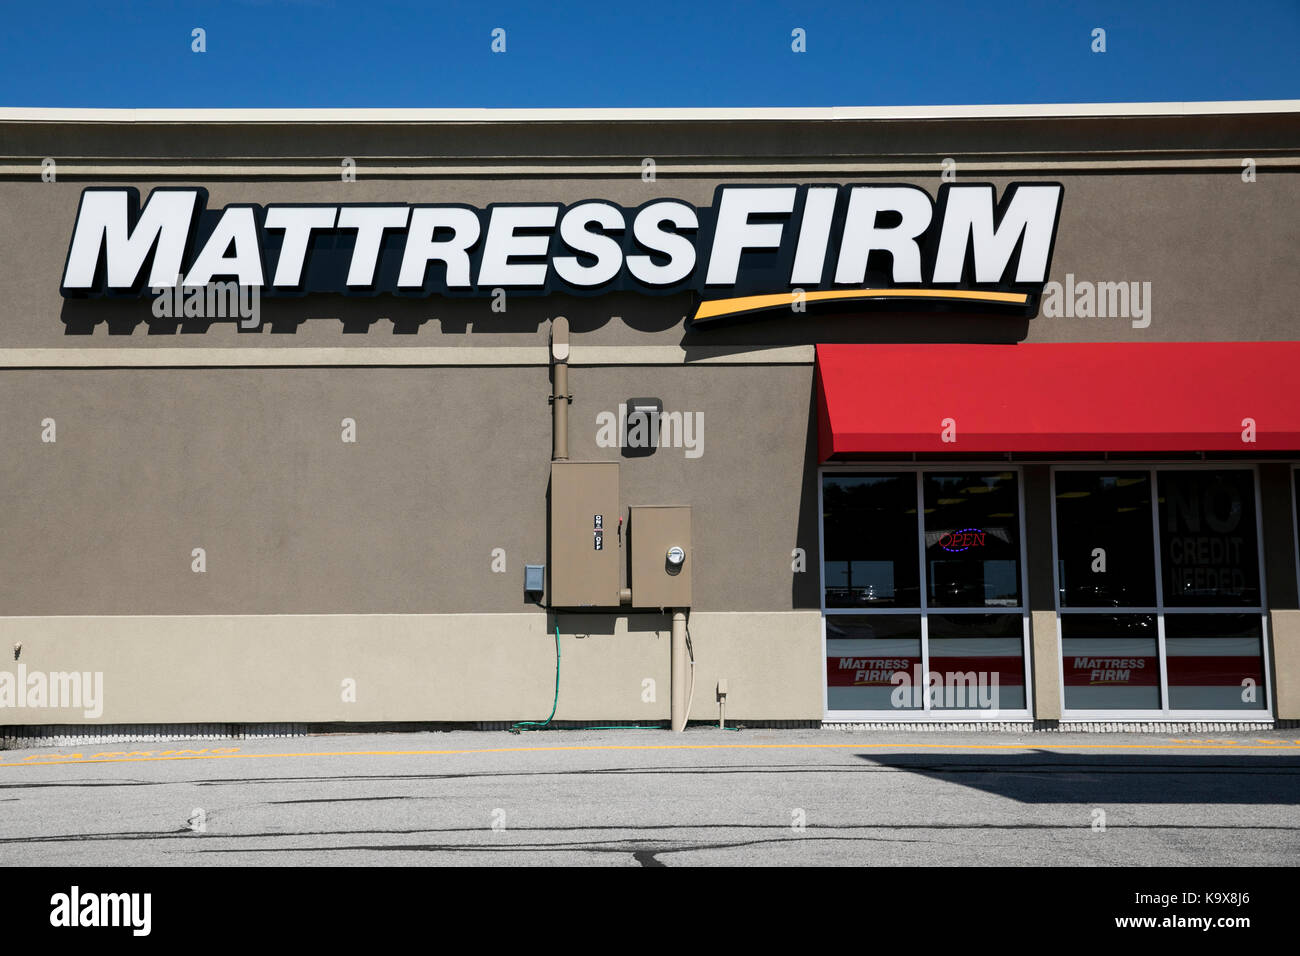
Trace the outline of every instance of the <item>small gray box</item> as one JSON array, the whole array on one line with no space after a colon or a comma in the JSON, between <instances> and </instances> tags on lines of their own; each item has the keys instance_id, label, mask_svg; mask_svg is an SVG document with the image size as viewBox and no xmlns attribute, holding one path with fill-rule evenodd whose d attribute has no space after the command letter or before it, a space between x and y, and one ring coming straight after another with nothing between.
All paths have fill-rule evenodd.
<instances>
[{"instance_id":1,"label":"small gray box","mask_svg":"<svg viewBox=\"0 0 1300 956\"><path fill-rule=\"evenodd\" d=\"M525 592L541 594L544 590L545 565L525 565Z\"/></svg>"}]
</instances>

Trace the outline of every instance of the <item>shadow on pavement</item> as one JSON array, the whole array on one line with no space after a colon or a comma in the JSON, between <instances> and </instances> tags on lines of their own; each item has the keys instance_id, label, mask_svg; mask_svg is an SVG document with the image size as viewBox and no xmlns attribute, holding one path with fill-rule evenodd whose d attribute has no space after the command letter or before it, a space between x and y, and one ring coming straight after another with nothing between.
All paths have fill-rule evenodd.
<instances>
[{"instance_id":1,"label":"shadow on pavement","mask_svg":"<svg viewBox=\"0 0 1300 956\"><path fill-rule=\"evenodd\" d=\"M1133 755L1063 754L1040 750L1018 755L935 754L857 754L860 759L887 768L977 789L1026 803L1271 804L1300 805L1300 756L1170 755Z\"/></svg>"}]
</instances>

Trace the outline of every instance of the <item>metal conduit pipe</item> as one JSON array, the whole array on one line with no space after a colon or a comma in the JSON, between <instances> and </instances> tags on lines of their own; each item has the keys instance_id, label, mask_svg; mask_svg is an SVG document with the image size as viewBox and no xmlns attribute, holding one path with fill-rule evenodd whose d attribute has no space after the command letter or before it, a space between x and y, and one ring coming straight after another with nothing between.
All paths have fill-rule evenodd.
<instances>
[{"instance_id":1,"label":"metal conduit pipe","mask_svg":"<svg viewBox=\"0 0 1300 956\"><path fill-rule=\"evenodd\" d=\"M558 316L553 318L551 324L550 347L553 387L552 394L549 400L553 409L553 461L568 461L568 450L567 409L573 398L568 394L567 367L569 356L569 329L567 318Z\"/></svg>"}]
</instances>

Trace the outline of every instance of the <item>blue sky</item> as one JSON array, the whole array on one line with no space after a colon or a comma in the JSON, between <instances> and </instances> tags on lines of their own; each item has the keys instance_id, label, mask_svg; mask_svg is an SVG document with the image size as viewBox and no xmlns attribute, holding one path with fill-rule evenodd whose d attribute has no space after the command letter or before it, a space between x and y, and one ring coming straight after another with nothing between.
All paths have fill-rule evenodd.
<instances>
[{"instance_id":1,"label":"blue sky","mask_svg":"<svg viewBox=\"0 0 1300 956\"><path fill-rule=\"evenodd\" d=\"M1204 100L1300 98L1300 0L1251 0L1247 3L1029 0L913 0L812 3L607 0L600 2L394 2L358 0L254 0L94 3L8 3L0 46L0 106L97 107L511 107L796 106ZM206 30L207 53L191 52L191 29ZM1106 29L1106 53L1091 52L1092 29ZM491 31L506 30L506 53L491 52ZM793 29L805 30L807 53L791 51Z\"/></svg>"}]
</instances>

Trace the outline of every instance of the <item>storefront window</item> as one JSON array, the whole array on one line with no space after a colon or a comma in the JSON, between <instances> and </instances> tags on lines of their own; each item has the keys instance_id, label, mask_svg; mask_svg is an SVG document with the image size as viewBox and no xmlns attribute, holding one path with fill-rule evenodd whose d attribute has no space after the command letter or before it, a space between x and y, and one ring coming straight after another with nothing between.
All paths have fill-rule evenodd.
<instances>
[{"instance_id":1,"label":"storefront window","mask_svg":"<svg viewBox=\"0 0 1300 956\"><path fill-rule=\"evenodd\" d=\"M1253 472L1245 470L1199 471L1159 471L1159 521L1164 603L1169 606L1194 607L1257 607L1260 603L1258 552Z\"/></svg>"},{"instance_id":2,"label":"storefront window","mask_svg":"<svg viewBox=\"0 0 1300 956\"><path fill-rule=\"evenodd\" d=\"M1019 511L1016 475L1012 472L992 473L958 472L950 473L929 473L924 476L926 576L928 604L932 607L1015 607L1020 605L1020 540L1017 516Z\"/></svg>"},{"instance_id":3,"label":"storefront window","mask_svg":"<svg viewBox=\"0 0 1300 956\"><path fill-rule=\"evenodd\" d=\"M1262 620L1259 614L1177 614L1166 617L1165 634L1170 707L1182 710L1258 710L1264 707L1264 667L1262 649Z\"/></svg>"},{"instance_id":4,"label":"storefront window","mask_svg":"<svg viewBox=\"0 0 1300 956\"><path fill-rule=\"evenodd\" d=\"M915 615L880 614L876 615L838 615L828 617L826 623L827 648L828 706L829 710L876 711L913 710L922 708L923 702L910 690L921 667L921 618Z\"/></svg>"},{"instance_id":5,"label":"storefront window","mask_svg":"<svg viewBox=\"0 0 1300 956\"><path fill-rule=\"evenodd\" d=\"M824 524L824 591L826 607L919 607L919 597L916 523L917 501L914 473L894 474L827 476L823 483L823 507L828 519Z\"/></svg>"},{"instance_id":6,"label":"storefront window","mask_svg":"<svg viewBox=\"0 0 1300 956\"><path fill-rule=\"evenodd\" d=\"M1151 518L1151 482L1149 472L1079 472L1057 472L1055 492L1057 529L1057 577L1060 607L1155 607L1155 563Z\"/></svg>"},{"instance_id":7,"label":"storefront window","mask_svg":"<svg viewBox=\"0 0 1300 956\"><path fill-rule=\"evenodd\" d=\"M1061 618L1063 706L1072 710L1146 710L1161 708L1158 625L1156 614L1131 615L1063 614Z\"/></svg>"},{"instance_id":8,"label":"storefront window","mask_svg":"<svg viewBox=\"0 0 1300 956\"><path fill-rule=\"evenodd\" d=\"M928 639L930 670L936 676L931 709L994 709L1018 710L1026 708L1023 625L1020 614L929 614L928 619Z\"/></svg>"},{"instance_id":9,"label":"storefront window","mask_svg":"<svg viewBox=\"0 0 1300 956\"><path fill-rule=\"evenodd\" d=\"M1057 589L1062 655L1064 712L1146 711L1196 713L1267 709L1254 471L1247 468L1158 469L1154 470L1055 470L1054 475ZM1133 613L1096 613L1111 608L1130 609Z\"/></svg>"},{"instance_id":10,"label":"storefront window","mask_svg":"<svg viewBox=\"0 0 1300 956\"><path fill-rule=\"evenodd\" d=\"M827 707L832 712L1024 711L1029 706L1025 670L1027 630L1023 603L1018 472L972 470L826 474L823 478L823 579L827 645Z\"/></svg>"}]
</instances>

